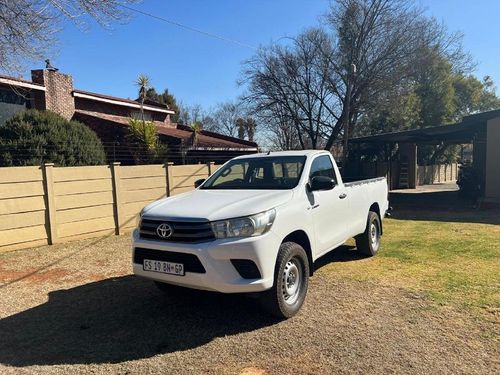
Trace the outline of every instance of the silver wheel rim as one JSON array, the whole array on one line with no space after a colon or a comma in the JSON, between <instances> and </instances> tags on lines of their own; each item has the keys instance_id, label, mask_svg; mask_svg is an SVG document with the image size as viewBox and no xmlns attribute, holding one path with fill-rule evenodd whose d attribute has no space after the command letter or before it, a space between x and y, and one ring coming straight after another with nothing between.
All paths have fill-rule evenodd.
<instances>
[{"instance_id":1,"label":"silver wheel rim","mask_svg":"<svg viewBox=\"0 0 500 375\"><path fill-rule=\"evenodd\" d=\"M370 237L372 248L374 251L378 250L379 244L379 229L378 225L374 222L370 224Z\"/></svg>"},{"instance_id":2,"label":"silver wheel rim","mask_svg":"<svg viewBox=\"0 0 500 375\"><path fill-rule=\"evenodd\" d=\"M289 305L292 305L298 300L302 285L303 280L302 271L302 266L299 260L295 258L292 258L286 263L282 277L282 291L284 302Z\"/></svg>"}]
</instances>

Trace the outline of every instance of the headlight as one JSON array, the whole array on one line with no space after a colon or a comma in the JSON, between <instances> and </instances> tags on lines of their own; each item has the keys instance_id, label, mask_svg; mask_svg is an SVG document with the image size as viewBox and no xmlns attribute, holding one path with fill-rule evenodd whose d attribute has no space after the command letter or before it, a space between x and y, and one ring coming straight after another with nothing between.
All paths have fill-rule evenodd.
<instances>
[{"instance_id":1,"label":"headlight","mask_svg":"<svg viewBox=\"0 0 500 375\"><path fill-rule=\"evenodd\" d=\"M212 222L211 225L216 238L244 237L257 236L266 233L271 227L274 221L276 213L275 208L267 211L251 216L218 221Z\"/></svg>"}]
</instances>

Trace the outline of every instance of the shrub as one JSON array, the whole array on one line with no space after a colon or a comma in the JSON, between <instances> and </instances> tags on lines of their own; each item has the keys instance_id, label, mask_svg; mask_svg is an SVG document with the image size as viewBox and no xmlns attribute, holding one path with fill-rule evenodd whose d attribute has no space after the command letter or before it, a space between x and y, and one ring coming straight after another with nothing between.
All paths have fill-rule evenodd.
<instances>
[{"instance_id":1,"label":"shrub","mask_svg":"<svg viewBox=\"0 0 500 375\"><path fill-rule=\"evenodd\" d=\"M143 121L139 119L130 118L127 138L131 152L135 160L136 164L146 164L150 163L163 162L166 151L166 147L160 141L157 133L155 123L148 121Z\"/></svg>"},{"instance_id":2,"label":"shrub","mask_svg":"<svg viewBox=\"0 0 500 375\"><path fill-rule=\"evenodd\" d=\"M475 202L478 200L481 195L482 191L481 180L480 173L474 165L470 164L462 164L460 167L457 183L459 187L459 197L463 199L468 200Z\"/></svg>"},{"instance_id":3,"label":"shrub","mask_svg":"<svg viewBox=\"0 0 500 375\"><path fill-rule=\"evenodd\" d=\"M0 127L0 166L19 166L40 165L46 162L52 162L59 166L97 165L106 163L106 157L103 146L96 133L86 126L76 121L69 121L54 113L47 111L28 110L15 115Z\"/></svg>"}]
</instances>

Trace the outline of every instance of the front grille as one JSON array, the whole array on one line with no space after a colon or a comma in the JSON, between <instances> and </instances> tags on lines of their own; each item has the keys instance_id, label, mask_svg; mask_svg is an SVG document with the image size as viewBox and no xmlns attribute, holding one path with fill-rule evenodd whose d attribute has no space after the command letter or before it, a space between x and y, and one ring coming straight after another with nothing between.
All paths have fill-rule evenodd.
<instances>
[{"instance_id":1,"label":"front grille","mask_svg":"<svg viewBox=\"0 0 500 375\"><path fill-rule=\"evenodd\" d=\"M185 272L200 273L206 273L206 271L202 264L196 255L192 254L183 253L167 251L156 250L141 248L135 248L133 261L137 264L143 264L144 259L164 261L183 264Z\"/></svg>"},{"instance_id":2,"label":"front grille","mask_svg":"<svg viewBox=\"0 0 500 375\"><path fill-rule=\"evenodd\" d=\"M172 242L194 243L210 241L215 239L215 237L209 222L184 222L153 219L144 218L141 220L140 231L140 237L146 239L151 239ZM173 229L171 236L167 238L160 237L157 233L157 227L164 223L168 224Z\"/></svg>"}]
</instances>

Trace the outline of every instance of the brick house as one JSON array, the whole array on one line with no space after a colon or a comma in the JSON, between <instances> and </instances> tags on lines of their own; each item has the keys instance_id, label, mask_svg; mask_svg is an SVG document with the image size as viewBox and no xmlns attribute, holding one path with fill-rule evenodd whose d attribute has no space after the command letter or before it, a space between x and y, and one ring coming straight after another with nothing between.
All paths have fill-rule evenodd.
<instances>
[{"instance_id":1,"label":"brick house","mask_svg":"<svg viewBox=\"0 0 500 375\"><path fill-rule=\"evenodd\" d=\"M127 132L130 117L139 117L141 104L136 100L122 98L74 89L72 76L45 69L31 71L32 80L30 81L0 75L0 125L15 113L28 108L54 111L69 120L73 119L85 124L94 130L100 137L110 161L120 161L124 164L133 164L133 159L129 145L124 138ZM238 155L257 152L258 148L256 143L203 130L196 134L190 127L173 123L170 116L175 113L166 106L146 99L143 107L145 119L154 123L160 140L168 146L167 159L176 163L192 163L214 161L219 163Z\"/></svg>"}]
</instances>

